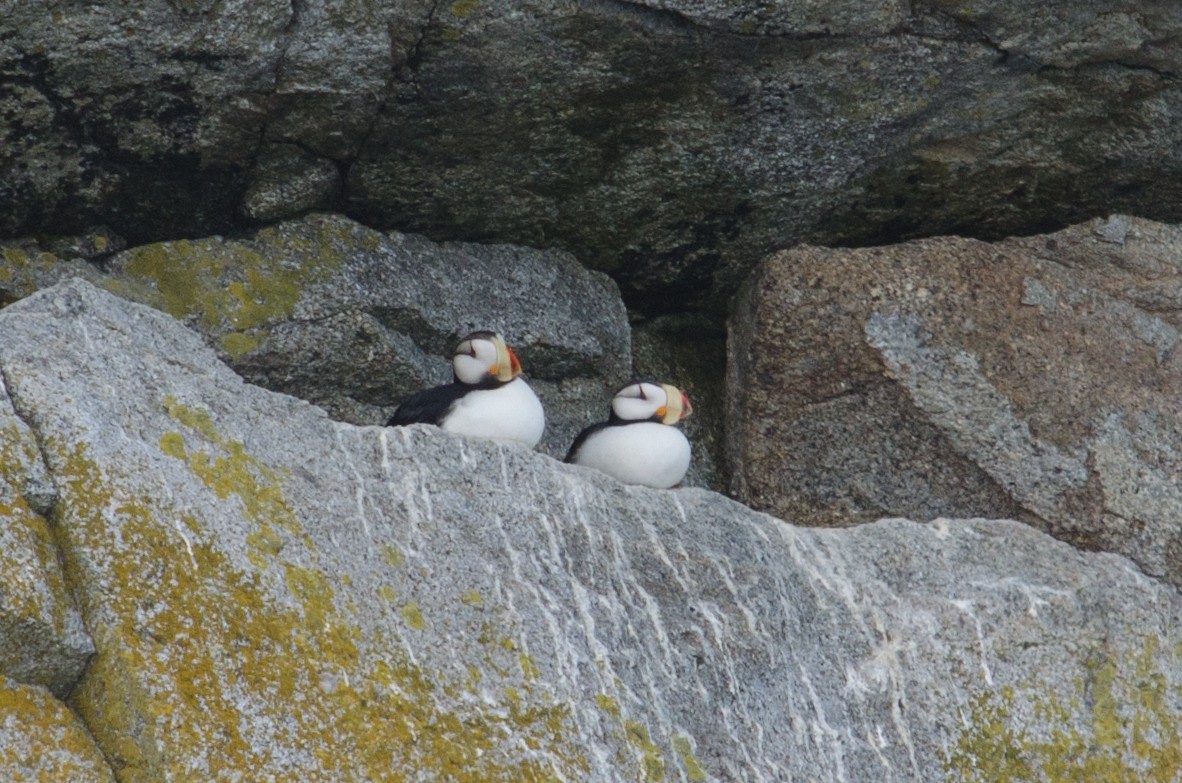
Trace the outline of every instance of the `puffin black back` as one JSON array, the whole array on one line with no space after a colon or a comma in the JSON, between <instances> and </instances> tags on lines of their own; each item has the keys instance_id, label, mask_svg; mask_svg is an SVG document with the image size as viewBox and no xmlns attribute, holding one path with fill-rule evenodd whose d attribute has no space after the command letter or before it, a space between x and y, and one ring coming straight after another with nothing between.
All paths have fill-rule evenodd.
<instances>
[{"instance_id":1,"label":"puffin black back","mask_svg":"<svg viewBox=\"0 0 1182 783\"><path fill-rule=\"evenodd\" d=\"M580 448L588 437L614 424L624 423L622 419L614 421L602 422L587 427L577 435L564 458L564 462L573 463L577 457Z\"/></svg>"},{"instance_id":2,"label":"puffin black back","mask_svg":"<svg viewBox=\"0 0 1182 783\"><path fill-rule=\"evenodd\" d=\"M418 423L438 425L447 412L470 388L461 383L452 383L423 390L402 401L385 426L403 426Z\"/></svg>"},{"instance_id":3,"label":"puffin black back","mask_svg":"<svg viewBox=\"0 0 1182 783\"><path fill-rule=\"evenodd\" d=\"M456 402L472 390L491 389L499 387L503 384L495 378L488 378L477 384L465 384L456 382L426 389L416 393L402 402L385 426L402 426L419 423L439 425Z\"/></svg>"}]
</instances>

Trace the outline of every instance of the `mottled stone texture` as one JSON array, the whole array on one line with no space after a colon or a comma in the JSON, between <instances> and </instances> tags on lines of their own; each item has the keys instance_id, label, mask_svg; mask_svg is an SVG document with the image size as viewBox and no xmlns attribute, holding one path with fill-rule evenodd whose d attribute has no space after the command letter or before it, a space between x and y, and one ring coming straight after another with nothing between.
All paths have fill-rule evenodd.
<instances>
[{"instance_id":1,"label":"mottled stone texture","mask_svg":"<svg viewBox=\"0 0 1182 783\"><path fill-rule=\"evenodd\" d=\"M811 524L848 524L890 515L1017 516L1082 547L1121 552L1155 575L1182 585L1182 430L1177 410L1182 394L1182 354L1176 350L1182 321L1182 229L1116 215L1048 235L989 244L946 237L865 251L801 248L769 258L739 296L730 329L729 421L734 495L756 507Z\"/></svg>"},{"instance_id":2,"label":"mottled stone texture","mask_svg":"<svg viewBox=\"0 0 1182 783\"><path fill-rule=\"evenodd\" d=\"M285 1L131 0L115 4L7 2L0 8L0 236L71 232L103 223L135 244L226 231L320 207L346 210L372 225L446 238L564 248L617 278L629 303L650 311L705 306L721 308L741 277L766 253L804 241L824 244L877 243L917 235L1030 233L1118 209L1161 219L1182 220L1182 53L1182 7L1174 0L921 0L827 0L767 3L744 0L480 0L295 4Z\"/></svg>"},{"instance_id":3,"label":"mottled stone texture","mask_svg":"<svg viewBox=\"0 0 1182 783\"><path fill-rule=\"evenodd\" d=\"M878 522L847 530L799 529L704 490L636 489L523 448L458 438L424 426L392 430L333 422L314 406L243 383L194 334L163 314L75 281L42 291L0 312L0 369L40 443L59 494L55 513L64 564L99 652L70 699L124 783L170 780L516 781L870 781L1177 780L1182 707L1182 598L1117 555L1082 553L1021 523L999 521Z\"/></svg>"},{"instance_id":4,"label":"mottled stone texture","mask_svg":"<svg viewBox=\"0 0 1182 783\"><path fill-rule=\"evenodd\" d=\"M99 748L76 715L41 688L20 684L0 674L0 779L14 783L115 783L116 779Z\"/></svg>"}]
</instances>

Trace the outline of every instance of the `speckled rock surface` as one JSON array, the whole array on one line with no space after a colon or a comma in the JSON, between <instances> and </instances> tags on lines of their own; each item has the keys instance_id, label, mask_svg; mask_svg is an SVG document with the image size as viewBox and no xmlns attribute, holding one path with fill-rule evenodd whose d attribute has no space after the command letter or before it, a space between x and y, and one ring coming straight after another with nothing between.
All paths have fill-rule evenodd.
<instances>
[{"instance_id":1,"label":"speckled rock surface","mask_svg":"<svg viewBox=\"0 0 1182 783\"><path fill-rule=\"evenodd\" d=\"M749 0L464 0L452 2L361 0L322 6L280 2L137 0L119 3L50 5L7 1L0 25L0 236L71 232L106 224L135 244L220 233L318 208L344 210L372 225L447 239L565 248L593 267L613 272L630 304L655 313L683 307L721 307L746 272L767 253L805 241L823 245L882 243L919 235L1032 233L1114 210L1182 221L1182 48L1182 11L1175 0L1053 0L1034 7L1022 0L826 0L766 3Z\"/></svg>"},{"instance_id":2,"label":"speckled rock surface","mask_svg":"<svg viewBox=\"0 0 1182 783\"><path fill-rule=\"evenodd\" d=\"M376 232L339 215L317 214L260 231L251 238L236 240L214 237L141 246L109 256L100 269L77 259L59 259L35 246L8 245L0 262L0 291L10 301L77 273L117 294L164 310L202 333L232 367L249 381L320 404L335 418L359 424L384 424L401 399L424 387L451 381L450 354L456 342L473 328L500 330L518 353L549 414L542 450L561 457L579 430L602 415L607 399L629 377L631 362L630 330L618 289L604 274L583 269L566 253L499 245L437 244L418 236Z\"/></svg>"},{"instance_id":3,"label":"speckled rock surface","mask_svg":"<svg viewBox=\"0 0 1182 783\"><path fill-rule=\"evenodd\" d=\"M1182 393L1182 353L1176 351L1182 319L1182 229L1118 215L1052 234L991 244L946 238L853 252L801 248L769 258L737 302L731 330L730 423L735 495L757 507L816 524L847 524L893 514L924 518L940 515L1019 516L1054 534L1088 548L1122 552L1153 574L1182 585L1182 431L1177 412Z\"/></svg>"},{"instance_id":4,"label":"speckled rock surface","mask_svg":"<svg viewBox=\"0 0 1182 783\"><path fill-rule=\"evenodd\" d=\"M433 428L384 429L333 422L314 406L243 383L191 332L160 313L75 281L42 292L0 311L3 372L18 408L37 434L58 487L62 555L99 653L70 699L123 781L201 780L580 781L1015 781L1032 779L1177 779L1182 705L1182 598L1114 554L1084 554L1023 524L1001 521L878 522L848 530L798 529L704 490L639 490L522 448L454 438Z\"/></svg>"},{"instance_id":5,"label":"speckled rock surface","mask_svg":"<svg viewBox=\"0 0 1182 783\"><path fill-rule=\"evenodd\" d=\"M0 374L0 674L16 682L43 686L63 697L78 679L94 649L66 586L47 514L51 511L56 495L33 434L15 413ZM0 343L0 364L6 352L6 346Z\"/></svg>"},{"instance_id":6,"label":"speckled rock surface","mask_svg":"<svg viewBox=\"0 0 1182 783\"><path fill-rule=\"evenodd\" d=\"M0 675L0 779L14 783L115 783L116 779L100 750L76 715L41 688L21 684Z\"/></svg>"}]
</instances>

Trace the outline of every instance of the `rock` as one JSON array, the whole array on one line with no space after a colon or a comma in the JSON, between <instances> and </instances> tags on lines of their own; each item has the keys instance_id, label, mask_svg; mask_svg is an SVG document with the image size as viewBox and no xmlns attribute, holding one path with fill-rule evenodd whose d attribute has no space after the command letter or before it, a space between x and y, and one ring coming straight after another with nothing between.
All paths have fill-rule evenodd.
<instances>
[{"instance_id":1,"label":"rock","mask_svg":"<svg viewBox=\"0 0 1182 783\"><path fill-rule=\"evenodd\" d=\"M1182 221L1181 22L1173 0L1056 0L1034 9L1019 0L908 3L831 0L803 3L703 0L555 3L504 0L390 3L360 0L329 9L275 0L247 4L134 0L124 3L57 6L17 2L0 24L0 236L79 232L100 223L138 245L174 238L226 234L314 206L348 212L372 225L444 239L562 248L616 278L630 306L651 313L703 307L719 312L758 258L795 244L866 245L950 232L987 238L1032 233L1113 210Z\"/></svg>"},{"instance_id":2,"label":"rock","mask_svg":"<svg viewBox=\"0 0 1182 783\"><path fill-rule=\"evenodd\" d=\"M250 218L259 222L270 222L301 214L313 209L330 207L336 199L340 186L340 174L334 161L313 155L295 145L275 144L263 149L252 173L251 182L243 198L242 211Z\"/></svg>"},{"instance_id":3,"label":"rock","mask_svg":"<svg viewBox=\"0 0 1182 783\"><path fill-rule=\"evenodd\" d=\"M768 258L737 299L731 326L728 430L734 495L760 509L812 524L848 524L894 514L926 519L938 516L1017 516L1082 547L1124 553L1149 573L1182 585L1182 489L1173 477L1182 474L1182 431L1176 414L1182 393L1182 355L1175 350L1182 318L1182 229L1118 215L1047 235L988 244L949 237L865 250L802 248Z\"/></svg>"},{"instance_id":4,"label":"rock","mask_svg":"<svg viewBox=\"0 0 1182 783\"><path fill-rule=\"evenodd\" d=\"M245 240L217 237L143 245L112 256L103 270L23 246L7 248L0 270L0 291L13 300L79 271L92 281L124 297L152 305L180 319L204 335L234 369L249 381L317 403L338 419L361 424L384 424L400 400L424 387L451 381L450 353L458 339L475 328L499 329L518 353L549 414L542 449L560 457L581 428L599 417L613 391L628 378L631 359L630 329L618 289L604 274L583 269L566 253L517 247L435 243L418 236L379 233L341 216L316 214L261 230Z\"/></svg>"},{"instance_id":5,"label":"rock","mask_svg":"<svg viewBox=\"0 0 1182 783\"><path fill-rule=\"evenodd\" d=\"M46 516L51 512L57 494L45 468L33 434L16 413L0 379L0 576L0 676L16 682L44 686L63 698L78 679L94 649L66 587L53 534ZM0 363L6 352L0 345Z\"/></svg>"},{"instance_id":6,"label":"rock","mask_svg":"<svg viewBox=\"0 0 1182 783\"><path fill-rule=\"evenodd\" d=\"M100 260L127 247L126 240L101 226L91 228L78 236L52 237L40 240L39 244L48 244L48 252L56 257L74 259Z\"/></svg>"},{"instance_id":7,"label":"rock","mask_svg":"<svg viewBox=\"0 0 1182 783\"><path fill-rule=\"evenodd\" d=\"M51 697L43 689L20 684L0 675L0 778L9 781L68 781L72 783L115 783L115 778L105 759L82 723L63 703Z\"/></svg>"},{"instance_id":8,"label":"rock","mask_svg":"<svg viewBox=\"0 0 1182 783\"><path fill-rule=\"evenodd\" d=\"M62 555L99 652L71 699L122 781L186 778L501 780L929 781L1112 777L1166 780L1176 773L1182 711L1182 598L1117 555L1082 553L1023 524L1004 521L882 521L846 530L799 529L704 490L637 489L520 447L456 438L429 426L392 430L331 421L315 406L241 382L196 336L167 316L74 280L36 294L0 311L0 369L44 450L55 483Z\"/></svg>"},{"instance_id":9,"label":"rock","mask_svg":"<svg viewBox=\"0 0 1182 783\"><path fill-rule=\"evenodd\" d=\"M104 277L99 268L80 256L63 258L43 248L36 239L28 239L0 242L0 305L6 305L36 291L53 285L62 280L78 277L100 284Z\"/></svg>"}]
</instances>

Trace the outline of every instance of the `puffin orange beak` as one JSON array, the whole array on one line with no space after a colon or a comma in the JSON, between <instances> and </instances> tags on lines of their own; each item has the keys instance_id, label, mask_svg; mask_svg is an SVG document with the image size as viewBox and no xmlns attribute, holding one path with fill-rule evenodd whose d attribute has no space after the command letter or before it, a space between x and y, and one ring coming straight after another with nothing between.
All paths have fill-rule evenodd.
<instances>
[{"instance_id":1,"label":"puffin orange beak","mask_svg":"<svg viewBox=\"0 0 1182 783\"><path fill-rule=\"evenodd\" d=\"M661 384L666 394L667 405L656 411L662 423L671 425L683 420L693 412L688 396L672 385Z\"/></svg>"},{"instance_id":2,"label":"puffin orange beak","mask_svg":"<svg viewBox=\"0 0 1182 783\"><path fill-rule=\"evenodd\" d=\"M497 350L497 362L489 370L489 374L502 382L508 382L521 373L522 369L520 361L512 350L498 337L494 340Z\"/></svg>"}]
</instances>

